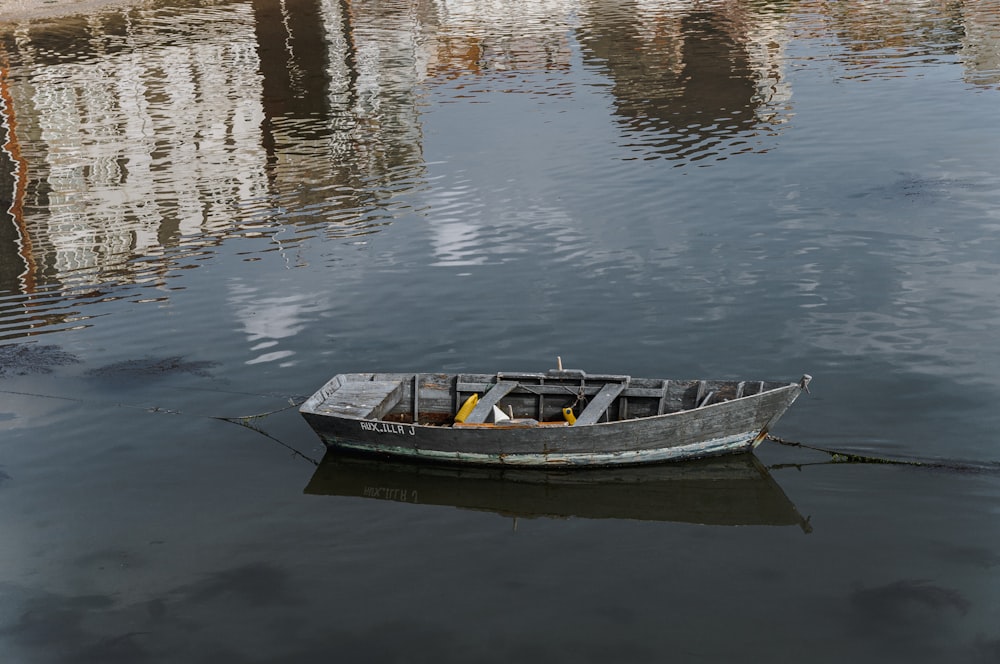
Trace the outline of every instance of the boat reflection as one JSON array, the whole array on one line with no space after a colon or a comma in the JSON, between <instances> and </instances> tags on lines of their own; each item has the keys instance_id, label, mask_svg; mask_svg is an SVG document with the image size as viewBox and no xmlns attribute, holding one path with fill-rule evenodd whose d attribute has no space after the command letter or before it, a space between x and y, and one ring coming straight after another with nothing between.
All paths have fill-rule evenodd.
<instances>
[{"instance_id":1,"label":"boat reflection","mask_svg":"<svg viewBox=\"0 0 1000 664\"><path fill-rule=\"evenodd\" d=\"M812 529L767 470L752 453L653 466L558 471L445 466L389 461L328 451L304 490L305 494L351 496L427 505L439 505L492 512L515 517L573 517L593 519L606 518L679 522L712 525L799 525L807 534Z\"/></svg>"}]
</instances>

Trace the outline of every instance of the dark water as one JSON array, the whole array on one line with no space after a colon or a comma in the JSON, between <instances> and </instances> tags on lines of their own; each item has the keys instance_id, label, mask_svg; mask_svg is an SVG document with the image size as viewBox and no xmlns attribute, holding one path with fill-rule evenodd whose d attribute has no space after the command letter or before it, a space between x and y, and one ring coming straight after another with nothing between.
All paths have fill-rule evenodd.
<instances>
[{"instance_id":1,"label":"dark water","mask_svg":"<svg viewBox=\"0 0 1000 664\"><path fill-rule=\"evenodd\" d=\"M0 244L0 662L596 661L1000 662L1000 474L988 468L1000 459L1000 347L1000 5L996 2L352 2L254 0L246 2L169 2L0 28L2 122ZM796 378L813 373L812 395L797 402L774 432L784 438L865 455L956 460L961 469L832 464L824 454L767 443L756 453L765 473L715 463L679 477L593 476L591 486L332 463L293 407L252 421L263 433L223 420L283 409L342 371L545 370L560 356L569 367L645 376Z\"/></svg>"}]
</instances>

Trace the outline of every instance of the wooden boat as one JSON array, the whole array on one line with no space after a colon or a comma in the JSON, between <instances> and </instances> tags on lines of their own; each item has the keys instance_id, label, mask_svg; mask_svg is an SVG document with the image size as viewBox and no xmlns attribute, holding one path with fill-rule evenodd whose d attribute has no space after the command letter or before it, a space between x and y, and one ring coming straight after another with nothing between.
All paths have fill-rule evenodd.
<instances>
[{"instance_id":1,"label":"wooden boat","mask_svg":"<svg viewBox=\"0 0 1000 664\"><path fill-rule=\"evenodd\" d=\"M727 526L763 525L776 526L798 525L804 532L812 531L808 520L802 516L772 476L752 453L666 464L602 468L585 471L569 468L528 469L503 467L465 466L385 460L330 451L321 462L303 492L308 495L329 495L483 511L514 518L567 518L643 520Z\"/></svg>"},{"instance_id":2,"label":"wooden boat","mask_svg":"<svg viewBox=\"0 0 1000 664\"><path fill-rule=\"evenodd\" d=\"M564 370L560 368L543 373L455 374L357 373L336 375L300 406L300 412L329 448L406 458L470 464L536 467L641 464L749 451L758 445L809 383L808 374L798 382L646 379L620 375L589 374L578 370ZM497 409L508 418L495 418Z\"/></svg>"}]
</instances>

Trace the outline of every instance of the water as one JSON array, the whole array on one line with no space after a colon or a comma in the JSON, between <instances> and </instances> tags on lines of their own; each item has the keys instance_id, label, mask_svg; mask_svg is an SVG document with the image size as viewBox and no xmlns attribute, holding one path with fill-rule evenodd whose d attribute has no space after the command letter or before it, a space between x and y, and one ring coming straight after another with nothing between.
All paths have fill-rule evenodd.
<instances>
[{"instance_id":1,"label":"water","mask_svg":"<svg viewBox=\"0 0 1000 664\"><path fill-rule=\"evenodd\" d=\"M1000 6L995 2L406 3L256 2L165 2L2 26L0 301L0 658L10 662L347 661L755 661L998 661L1000 474L903 466L830 464L828 455L767 443L757 451L768 499L761 504L701 502L668 514L649 483L607 497L625 510L610 515L565 489L470 483L369 468L330 489L320 443L290 405L341 371L545 370L561 355L567 367L646 376L788 378L813 373L812 395L798 401L774 432L785 439L873 456L949 459L980 469L998 460L997 232L1000 221ZM741 485L713 464L721 496ZM224 419L277 411L252 423L267 435Z\"/></svg>"}]
</instances>

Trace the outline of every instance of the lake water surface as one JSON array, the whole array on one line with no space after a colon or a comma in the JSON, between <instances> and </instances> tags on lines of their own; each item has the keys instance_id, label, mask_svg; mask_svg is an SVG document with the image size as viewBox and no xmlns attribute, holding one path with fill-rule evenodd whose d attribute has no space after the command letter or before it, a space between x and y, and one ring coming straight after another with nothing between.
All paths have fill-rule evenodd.
<instances>
[{"instance_id":1,"label":"lake water surface","mask_svg":"<svg viewBox=\"0 0 1000 664\"><path fill-rule=\"evenodd\" d=\"M165 0L74 16L0 25L0 662L732 662L1000 662L1000 112L1000 4L997 0L683 1ZM827 454L768 442L752 458L541 480L323 459L324 449L293 407L335 373L354 371L543 371L559 356L567 367L651 377L815 379L773 433L786 440L878 458L943 460L943 466L833 463Z\"/></svg>"}]
</instances>

